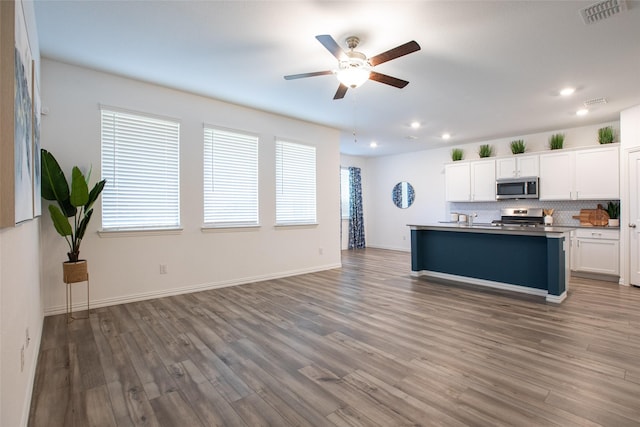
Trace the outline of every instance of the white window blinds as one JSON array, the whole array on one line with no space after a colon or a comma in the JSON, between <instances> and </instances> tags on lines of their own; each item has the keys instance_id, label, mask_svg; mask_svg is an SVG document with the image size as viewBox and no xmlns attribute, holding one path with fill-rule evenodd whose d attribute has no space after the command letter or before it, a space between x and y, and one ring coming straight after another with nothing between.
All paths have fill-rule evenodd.
<instances>
[{"instance_id":1,"label":"white window blinds","mask_svg":"<svg viewBox=\"0 0 640 427\"><path fill-rule=\"evenodd\" d=\"M315 147L283 141L276 141L276 224L282 225L293 224L316 224L316 151Z\"/></svg>"},{"instance_id":2,"label":"white window blinds","mask_svg":"<svg viewBox=\"0 0 640 427\"><path fill-rule=\"evenodd\" d=\"M147 229L178 228L180 223L179 184L179 148L180 126L178 122L103 108L101 115L102 178L107 180L102 196L102 228L106 230Z\"/></svg>"},{"instance_id":3,"label":"white window blinds","mask_svg":"<svg viewBox=\"0 0 640 427\"><path fill-rule=\"evenodd\" d=\"M204 128L204 223L219 226L232 226L257 225L259 220L258 211L258 137L214 128Z\"/></svg>"},{"instance_id":4,"label":"white window blinds","mask_svg":"<svg viewBox=\"0 0 640 427\"><path fill-rule=\"evenodd\" d=\"M342 219L348 219L350 216L350 173L348 168L341 168L340 173L341 171L341 215Z\"/></svg>"}]
</instances>

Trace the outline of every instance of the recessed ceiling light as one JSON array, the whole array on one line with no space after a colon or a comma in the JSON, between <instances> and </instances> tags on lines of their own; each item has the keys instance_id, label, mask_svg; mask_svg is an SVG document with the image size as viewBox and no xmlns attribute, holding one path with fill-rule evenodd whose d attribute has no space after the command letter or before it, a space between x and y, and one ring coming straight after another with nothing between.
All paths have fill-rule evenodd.
<instances>
[{"instance_id":1,"label":"recessed ceiling light","mask_svg":"<svg viewBox=\"0 0 640 427\"><path fill-rule=\"evenodd\" d=\"M451 135L448 133L444 133L441 135L442 139L447 140L451 138Z\"/></svg>"},{"instance_id":2,"label":"recessed ceiling light","mask_svg":"<svg viewBox=\"0 0 640 427\"><path fill-rule=\"evenodd\" d=\"M576 115L581 116L588 114L589 110L587 109L581 109L576 111Z\"/></svg>"},{"instance_id":3,"label":"recessed ceiling light","mask_svg":"<svg viewBox=\"0 0 640 427\"><path fill-rule=\"evenodd\" d=\"M575 92L575 88L569 87L567 87L560 90L560 95L563 96L567 96L571 95Z\"/></svg>"},{"instance_id":4,"label":"recessed ceiling light","mask_svg":"<svg viewBox=\"0 0 640 427\"><path fill-rule=\"evenodd\" d=\"M374 141L373 140L370 144L371 149L372 148L376 148L377 147L377 143Z\"/></svg>"},{"instance_id":5,"label":"recessed ceiling light","mask_svg":"<svg viewBox=\"0 0 640 427\"><path fill-rule=\"evenodd\" d=\"M412 121L414 122L410 122L412 123L410 124L411 128L416 129L420 128L421 125L420 122L416 121Z\"/></svg>"}]
</instances>

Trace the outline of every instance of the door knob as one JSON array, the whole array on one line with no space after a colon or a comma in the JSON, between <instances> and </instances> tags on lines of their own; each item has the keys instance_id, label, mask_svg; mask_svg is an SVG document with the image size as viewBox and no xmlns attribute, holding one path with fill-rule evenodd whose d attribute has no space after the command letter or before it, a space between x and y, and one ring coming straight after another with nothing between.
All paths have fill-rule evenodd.
<instances>
[{"instance_id":1,"label":"door knob","mask_svg":"<svg viewBox=\"0 0 640 427\"><path fill-rule=\"evenodd\" d=\"M634 224L630 223L629 226L631 228L636 228L636 224Z\"/></svg>"}]
</instances>

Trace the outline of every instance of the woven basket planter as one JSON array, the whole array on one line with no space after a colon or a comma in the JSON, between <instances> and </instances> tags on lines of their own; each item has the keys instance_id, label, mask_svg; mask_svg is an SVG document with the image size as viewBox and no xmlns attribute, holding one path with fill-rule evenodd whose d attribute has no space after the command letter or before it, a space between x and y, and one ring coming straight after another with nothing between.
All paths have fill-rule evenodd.
<instances>
[{"instance_id":1,"label":"woven basket planter","mask_svg":"<svg viewBox=\"0 0 640 427\"><path fill-rule=\"evenodd\" d=\"M81 260L77 262L67 262L69 261L63 263L63 279L65 283L74 283L88 281L88 268L86 260Z\"/></svg>"}]
</instances>

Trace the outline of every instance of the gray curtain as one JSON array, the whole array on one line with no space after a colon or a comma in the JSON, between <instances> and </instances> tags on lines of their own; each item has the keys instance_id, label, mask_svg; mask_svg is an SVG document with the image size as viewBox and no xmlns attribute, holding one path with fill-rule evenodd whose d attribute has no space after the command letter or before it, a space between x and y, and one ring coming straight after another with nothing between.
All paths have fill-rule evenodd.
<instances>
[{"instance_id":1,"label":"gray curtain","mask_svg":"<svg viewBox=\"0 0 640 427\"><path fill-rule=\"evenodd\" d=\"M363 219L361 172L360 168L353 167L349 167L349 181L350 195L349 199L350 207L348 249L356 249L365 247L365 237Z\"/></svg>"}]
</instances>

